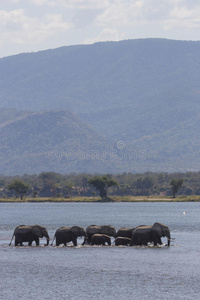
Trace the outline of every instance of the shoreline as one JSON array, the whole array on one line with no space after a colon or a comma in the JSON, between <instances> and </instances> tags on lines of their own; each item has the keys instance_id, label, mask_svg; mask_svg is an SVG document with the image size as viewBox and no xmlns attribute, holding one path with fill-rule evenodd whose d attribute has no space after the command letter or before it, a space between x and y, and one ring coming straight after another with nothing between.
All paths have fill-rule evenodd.
<instances>
[{"instance_id":1,"label":"shoreline","mask_svg":"<svg viewBox=\"0 0 200 300\"><path fill-rule=\"evenodd\" d=\"M142 202L200 202L200 196L194 195L190 196L178 196L175 198L171 197L141 196L115 196L111 197L106 200L103 200L98 197L77 197L61 198L63 197L57 198L50 197L46 198L32 198L24 197L22 201L20 198L0 198L0 203L78 203L76 202L85 203L109 203L130 202L137 202L135 203Z\"/></svg>"}]
</instances>

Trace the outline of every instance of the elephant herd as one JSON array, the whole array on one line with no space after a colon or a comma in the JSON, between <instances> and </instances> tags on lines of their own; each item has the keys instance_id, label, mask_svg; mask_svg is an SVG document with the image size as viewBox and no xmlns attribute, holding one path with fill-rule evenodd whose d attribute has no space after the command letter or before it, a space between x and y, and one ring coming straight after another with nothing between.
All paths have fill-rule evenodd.
<instances>
[{"instance_id":1,"label":"elephant herd","mask_svg":"<svg viewBox=\"0 0 200 300\"><path fill-rule=\"evenodd\" d=\"M137 246L148 245L148 243L153 243L154 246L158 245L162 245L161 237L167 237L168 241L168 246L170 246L171 237L169 228L165 225L157 222L152 225L142 225L132 228L122 228L117 231L114 226L108 225L100 225L102 226L92 225L88 226L86 229L82 227L78 226L66 227L61 227L56 231L53 239L51 245L56 241L56 246L63 244L67 247L67 243L72 242L74 246L77 246L77 237L84 237L83 245L87 244L90 245L107 245L111 246L111 237L115 237L114 244L117 246L121 245L132 246ZM27 226L25 225L19 225L14 231L11 241L9 245L10 246L14 237L15 237L15 246L23 246L23 242L28 242L28 245L31 246L33 241L35 242L36 246L39 246L39 238L45 237L47 241L46 246L48 246L50 240L48 232L46 228L42 226L38 225Z\"/></svg>"}]
</instances>

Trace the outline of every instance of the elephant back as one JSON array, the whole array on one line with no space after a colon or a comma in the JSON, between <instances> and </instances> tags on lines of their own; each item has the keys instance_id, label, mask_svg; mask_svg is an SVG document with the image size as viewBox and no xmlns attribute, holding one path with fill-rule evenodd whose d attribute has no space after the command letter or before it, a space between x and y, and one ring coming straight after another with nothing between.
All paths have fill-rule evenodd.
<instances>
[{"instance_id":1,"label":"elephant back","mask_svg":"<svg viewBox=\"0 0 200 300\"><path fill-rule=\"evenodd\" d=\"M144 230L149 231L151 231L152 230L152 226L148 225L141 225L137 227L133 230L132 235L132 236L136 233L143 232Z\"/></svg>"},{"instance_id":2,"label":"elephant back","mask_svg":"<svg viewBox=\"0 0 200 300\"><path fill-rule=\"evenodd\" d=\"M94 234L92 237L91 241L91 245L95 244L98 245L105 245L106 242L109 246L111 245L111 241L110 236L109 236L105 234Z\"/></svg>"},{"instance_id":3,"label":"elephant back","mask_svg":"<svg viewBox=\"0 0 200 300\"><path fill-rule=\"evenodd\" d=\"M91 235L92 236L93 235L101 232L101 226L93 225L91 225L86 228L86 233L87 235Z\"/></svg>"},{"instance_id":4,"label":"elephant back","mask_svg":"<svg viewBox=\"0 0 200 300\"><path fill-rule=\"evenodd\" d=\"M130 245L131 241L131 238L120 236L118 236L115 240L115 244L116 246L123 245Z\"/></svg>"},{"instance_id":5,"label":"elephant back","mask_svg":"<svg viewBox=\"0 0 200 300\"><path fill-rule=\"evenodd\" d=\"M71 231L71 227L63 227L65 226L58 228L55 233L55 236L64 235L62 234L69 233Z\"/></svg>"},{"instance_id":6,"label":"elephant back","mask_svg":"<svg viewBox=\"0 0 200 300\"><path fill-rule=\"evenodd\" d=\"M102 224L100 233L103 234L110 236L116 237L116 231L115 227L114 227L110 225L103 225Z\"/></svg>"},{"instance_id":7,"label":"elephant back","mask_svg":"<svg viewBox=\"0 0 200 300\"><path fill-rule=\"evenodd\" d=\"M117 231L116 236L117 237L124 237L131 238L132 234L132 232L136 229L134 228L121 228Z\"/></svg>"},{"instance_id":8,"label":"elephant back","mask_svg":"<svg viewBox=\"0 0 200 300\"><path fill-rule=\"evenodd\" d=\"M14 235L15 234L19 232L22 233L26 233L30 228L30 226L22 225L20 225L16 227L14 231Z\"/></svg>"}]
</instances>

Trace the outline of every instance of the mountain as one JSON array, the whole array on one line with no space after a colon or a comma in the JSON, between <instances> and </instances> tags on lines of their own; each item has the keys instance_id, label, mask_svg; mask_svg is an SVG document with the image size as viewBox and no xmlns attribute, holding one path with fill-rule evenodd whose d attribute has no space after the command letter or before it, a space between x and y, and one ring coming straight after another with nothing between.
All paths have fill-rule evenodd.
<instances>
[{"instance_id":1,"label":"mountain","mask_svg":"<svg viewBox=\"0 0 200 300\"><path fill-rule=\"evenodd\" d=\"M104 137L94 132L91 127L86 124L71 113L65 111L49 112L36 112L9 110L0 110L0 138L1 142L0 149L0 167L1 173L8 175L22 174L27 173L31 174L43 171L53 171L63 173L75 172L79 173L83 172L87 169L91 173L96 168L101 171L108 170L111 165L110 161L101 154L110 151L109 146Z\"/></svg>"},{"instance_id":2,"label":"mountain","mask_svg":"<svg viewBox=\"0 0 200 300\"><path fill-rule=\"evenodd\" d=\"M68 126L74 117L77 123L73 132L80 131L79 140L73 135L70 140L74 147L74 151L91 148L90 141L95 140L96 150L101 159L98 165L96 159L86 163L79 160L71 164L70 171L82 172L115 172L131 171L135 172L146 171L176 171L199 170L199 138L198 134L200 99L200 91L199 87L200 77L200 42L167 40L163 39L140 39L116 42L106 42L89 45L82 45L65 47L33 53L25 53L0 59L0 103L2 109L0 116L1 131L4 137L8 135L10 153L15 161L15 153L26 153L27 157L25 167L20 170L31 173L53 168L60 172L67 172L62 163L56 160L50 162L44 160L37 168L35 163L30 165L29 157L32 148L23 140L24 134L20 135L21 143L17 143L14 132L16 118L20 119L25 116L22 123L30 129L37 127L37 133L49 114L48 122L59 119L58 114L64 113L70 116ZM44 139L49 147L38 150L43 154L54 149L57 144L62 148L61 139L58 144L54 138L59 138L63 136L62 128L56 126L56 133L51 141L47 131L42 131L34 141L35 150L39 148L40 141ZM7 173L16 172L17 166L14 170L10 161L2 160L2 167L6 167ZM7 126L12 124L13 128L11 137ZM91 134L82 133L82 127L87 128ZM69 143L68 136L64 136L63 142ZM36 127L36 118L41 119ZM7 145L2 142L2 149ZM23 157L21 163L16 166L23 165ZM10 112L16 109L14 115ZM4 125L10 120L11 124ZM81 167L74 166L81 163ZM15 143L10 143L14 139Z\"/></svg>"},{"instance_id":3,"label":"mountain","mask_svg":"<svg viewBox=\"0 0 200 300\"><path fill-rule=\"evenodd\" d=\"M131 143L130 149L146 149L146 156L147 158L145 168L156 172L165 170L169 172L173 172L178 170L179 172L192 171L198 171L200 164L200 157L199 153L200 145L200 135L198 129L200 126L200 114L199 114L185 121L183 120L179 125L172 128L161 133L143 137Z\"/></svg>"}]
</instances>

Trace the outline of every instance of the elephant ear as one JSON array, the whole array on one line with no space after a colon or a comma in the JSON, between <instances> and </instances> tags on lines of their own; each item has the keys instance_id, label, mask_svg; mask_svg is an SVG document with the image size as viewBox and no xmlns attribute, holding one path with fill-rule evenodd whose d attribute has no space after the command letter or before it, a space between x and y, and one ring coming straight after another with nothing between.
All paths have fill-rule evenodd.
<instances>
[{"instance_id":1,"label":"elephant ear","mask_svg":"<svg viewBox=\"0 0 200 300\"><path fill-rule=\"evenodd\" d=\"M78 237L80 233L80 229L79 226L72 226L71 229L72 233Z\"/></svg>"},{"instance_id":2,"label":"elephant ear","mask_svg":"<svg viewBox=\"0 0 200 300\"><path fill-rule=\"evenodd\" d=\"M32 233L38 237L38 238L42 238L43 236L42 229L40 225L33 225L31 229Z\"/></svg>"},{"instance_id":3,"label":"elephant ear","mask_svg":"<svg viewBox=\"0 0 200 300\"><path fill-rule=\"evenodd\" d=\"M156 230L156 231L159 235L161 238L163 235L163 226L166 226L160 223L157 222L153 224L152 229Z\"/></svg>"}]
</instances>

